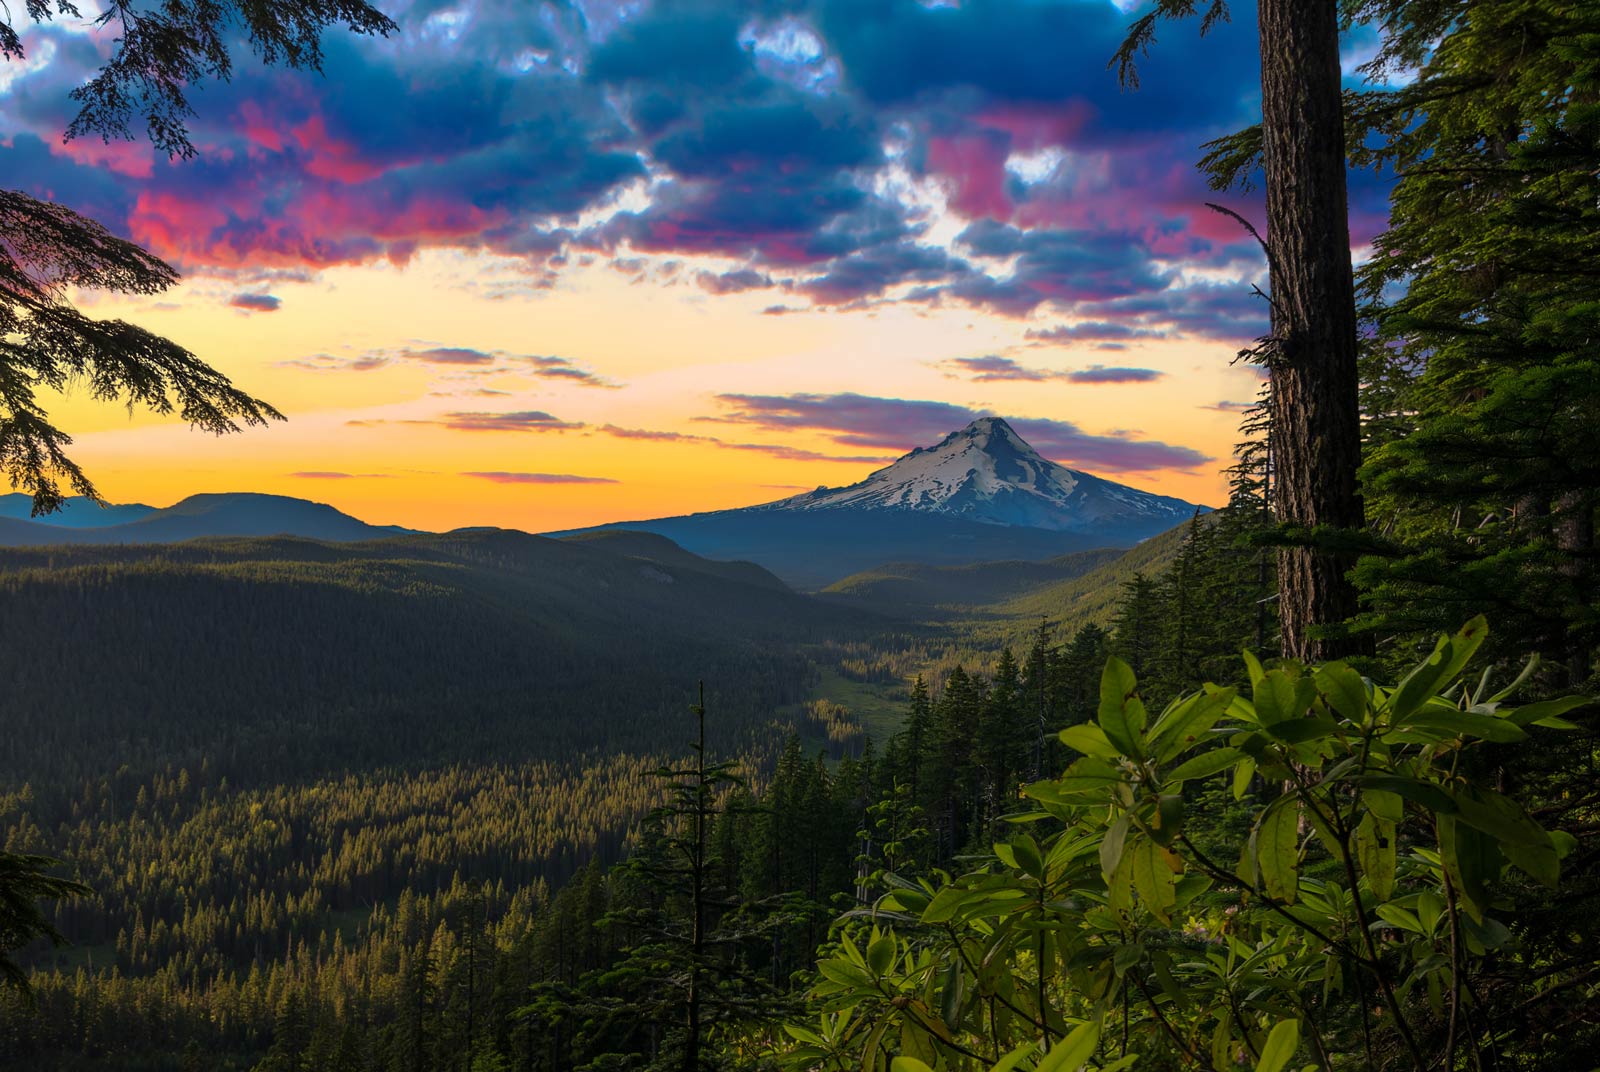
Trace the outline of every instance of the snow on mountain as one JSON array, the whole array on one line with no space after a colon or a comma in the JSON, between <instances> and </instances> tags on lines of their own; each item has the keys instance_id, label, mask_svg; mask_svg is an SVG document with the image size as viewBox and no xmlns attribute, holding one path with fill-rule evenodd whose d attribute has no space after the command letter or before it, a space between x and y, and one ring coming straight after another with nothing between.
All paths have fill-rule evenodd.
<instances>
[{"instance_id":1,"label":"snow on mountain","mask_svg":"<svg viewBox=\"0 0 1600 1072\"><path fill-rule=\"evenodd\" d=\"M756 511L823 511L843 509L873 509L928 512L991 525L1016 526L1064 532L1087 532L1108 524L1135 522L1167 527L1193 515L1197 507L1180 499L1152 494L1062 466L1043 457L1002 418L990 417L977 420L933 446L915 450L856 484L838 489L824 488L749 509Z\"/></svg>"}]
</instances>

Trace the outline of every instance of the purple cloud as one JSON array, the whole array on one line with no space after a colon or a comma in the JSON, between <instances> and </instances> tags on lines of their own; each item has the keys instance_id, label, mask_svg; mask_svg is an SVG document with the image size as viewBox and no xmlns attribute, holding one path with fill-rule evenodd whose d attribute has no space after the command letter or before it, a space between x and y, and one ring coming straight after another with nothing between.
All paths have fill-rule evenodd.
<instances>
[{"instance_id":1,"label":"purple cloud","mask_svg":"<svg viewBox=\"0 0 1600 1072\"><path fill-rule=\"evenodd\" d=\"M933 443L988 412L942 402L841 394L799 394L784 396L726 394L715 397L729 412L722 416L697 419L748 425L775 430L818 432L829 436L839 445L875 448L903 452ZM1089 434L1072 422L1046 419L1008 419L1010 424L1040 452L1067 465L1103 472L1149 472L1168 469L1190 470L1214 460L1210 456L1188 447L1118 435Z\"/></svg>"},{"instance_id":2,"label":"purple cloud","mask_svg":"<svg viewBox=\"0 0 1600 1072\"><path fill-rule=\"evenodd\" d=\"M783 460L872 463L888 460L878 455L832 455L782 444L768 444L729 442L717 437L674 432L626 428L606 424L598 431L619 438L644 441L701 443L723 449L766 454Z\"/></svg>"},{"instance_id":3,"label":"purple cloud","mask_svg":"<svg viewBox=\"0 0 1600 1072\"><path fill-rule=\"evenodd\" d=\"M275 363L277 367L294 368L307 371L324 372L350 371L359 372L371 371L385 367L391 363L388 357L377 354L367 354L356 357L343 357L322 353L301 358L289 359Z\"/></svg>"},{"instance_id":4,"label":"purple cloud","mask_svg":"<svg viewBox=\"0 0 1600 1072\"><path fill-rule=\"evenodd\" d=\"M563 474L494 471L462 472L462 476L486 480L494 483L509 484L569 485L576 484L616 484L620 481L609 478Z\"/></svg>"},{"instance_id":5,"label":"purple cloud","mask_svg":"<svg viewBox=\"0 0 1600 1072\"><path fill-rule=\"evenodd\" d=\"M487 412L449 412L436 421L419 423L434 423L453 430L464 431L519 432L534 432L565 431L585 428L583 423L563 421L546 412L539 411Z\"/></svg>"},{"instance_id":6,"label":"purple cloud","mask_svg":"<svg viewBox=\"0 0 1600 1072\"><path fill-rule=\"evenodd\" d=\"M1070 382L1082 384L1119 384L1152 382L1165 376L1161 371L1146 368L1110 367L1099 365L1092 365L1084 369L1069 372L1066 377Z\"/></svg>"},{"instance_id":7,"label":"purple cloud","mask_svg":"<svg viewBox=\"0 0 1600 1072\"><path fill-rule=\"evenodd\" d=\"M237 293L230 298L228 304L232 307L251 312L276 312L281 306L282 302L280 298L271 294L253 293Z\"/></svg>"},{"instance_id":8,"label":"purple cloud","mask_svg":"<svg viewBox=\"0 0 1600 1072\"><path fill-rule=\"evenodd\" d=\"M1238 18L1205 37L1173 27L1143 64L1140 92L1123 93L1106 67L1131 17L1110 3L995 0L971 4L681 1L650 4L545 4L538 19L512 3L461 6L447 28L417 5L392 42L328 36L323 76L241 65L230 81L208 83L193 124L198 160L167 162L140 144L61 143L72 90L102 58L87 38L53 29L56 58L7 81L0 170L99 219L187 269L311 274L328 266L384 259L402 264L424 249L484 250L522 259L530 288L547 287L586 256L657 264L704 254L720 258L714 270L691 262L671 271L714 296L771 287L793 296L794 307L856 308L889 300L963 304L1019 318L1046 309L1100 327L1098 337L1039 334L1038 342L1117 343L1175 333L1233 343L1258 336L1266 314L1213 285L1185 286L1191 264L1247 280L1261 276L1257 255L1233 224L1202 207L1209 194L1192 165L1200 142L1249 122L1259 86L1252 19ZM1352 216L1363 235L1382 225L1389 180L1363 177L1352 183ZM962 239L951 246L924 200L902 195L905 177L944 192ZM606 387L604 378L570 364L540 373L552 381ZM432 364L493 368L465 353Z\"/></svg>"},{"instance_id":9,"label":"purple cloud","mask_svg":"<svg viewBox=\"0 0 1600 1072\"><path fill-rule=\"evenodd\" d=\"M303 479L326 480L369 479L381 479L388 478L391 474L365 473L357 474L333 471L300 471L287 474L291 477Z\"/></svg>"},{"instance_id":10,"label":"purple cloud","mask_svg":"<svg viewBox=\"0 0 1600 1072\"><path fill-rule=\"evenodd\" d=\"M1034 369L1020 365L1013 359L997 355L955 358L942 363L948 367L952 367L959 372L968 374L973 382L1040 382L1065 378L1066 374L1058 371Z\"/></svg>"},{"instance_id":11,"label":"purple cloud","mask_svg":"<svg viewBox=\"0 0 1600 1072\"><path fill-rule=\"evenodd\" d=\"M1163 337L1164 332L1120 322L1096 321L1087 321L1069 325L1061 325L1047 329L1030 329L1026 331L1025 338L1043 343L1098 342Z\"/></svg>"},{"instance_id":12,"label":"purple cloud","mask_svg":"<svg viewBox=\"0 0 1600 1072\"><path fill-rule=\"evenodd\" d=\"M495 355L475 349L460 347L434 347L425 349L407 349L400 352L400 357L428 364L459 366L488 366L496 363Z\"/></svg>"}]
</instances>

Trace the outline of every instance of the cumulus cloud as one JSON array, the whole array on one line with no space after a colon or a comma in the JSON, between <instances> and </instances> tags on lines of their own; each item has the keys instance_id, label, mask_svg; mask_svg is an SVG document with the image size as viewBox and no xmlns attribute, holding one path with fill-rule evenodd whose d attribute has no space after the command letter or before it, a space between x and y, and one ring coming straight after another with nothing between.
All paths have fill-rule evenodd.
<instances>
[{"instance_id":1,"label":"cumulus cloud","mask_svg":"<svg viewBox=\"0 0 1600 1072\"><path fill-rule=\"evenodd\" d=\"M207 85L192 126L200 158L168 162L139 144L60 143L71 91L102 58L89 38L48 29L58 49L52 63L17 74L1 92L0 167L31 191L68 202L190 271L313 275L328 266L384 259L401 264L423 249L483 250L519 259L532 286L547 286L585 257L682 264L681 279L714 295L780 288L798 308L852 309L888 300L965 304L1006 316L1059 315L1076 319L1075 334L1037 340L1111 345L1171 333L1233 342L1257 337L1266 312L1245 302L1260 259L1232 222L1207 211L1193 146L1249 122L1259 87L1252 20L1240 17L1201 40L1192 25L1171 25L1143 66L1140 92L1125 93L1106 69L1131 16L1103 0L997 0L966 4L665 0L649 5L553 0L536 17L507 0L468 0L442 21L415 10L388 43L329 35L322 76L242 64L230 81ZM1388 179L1353 179L1352 216L1361 235L1382 224ZM604 378L571 364L543 369L545 379L604 387Z\"/></svg>"}]
</instances>

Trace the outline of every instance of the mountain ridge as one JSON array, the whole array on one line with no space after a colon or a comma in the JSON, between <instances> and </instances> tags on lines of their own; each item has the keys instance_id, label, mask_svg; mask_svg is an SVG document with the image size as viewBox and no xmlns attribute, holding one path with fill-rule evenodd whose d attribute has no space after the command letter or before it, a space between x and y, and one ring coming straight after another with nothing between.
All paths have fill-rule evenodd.
<instances>
[{"instance_id":1,"label":"mountain ridge","mask_svg":"<svg viewBox=\"0 0 1600 1072\"><path fill-rule=\"evenodd\" d=\"M15 517L18 495L4 496L5 509L0 511L0 546L15 547L79 544L163 544L208 537L262 537L285 536L344 543L410 534L416 531L398 526L371 525L324 503L287 496L250 492L194 493L168 507L157 509L135 504L107 507L122 517L130 509L139 516L109 525L90 525L74 522L61 523ZM86 499L68 500L91 510Z\"/></svg>"},{"instance_id":2,"label":"mountain ridge","mask_svg":"<svg viewBox=\"0 0 1600 1072\"><path fill-rule=\"evenodd\" d=\"M1002 418L986 416L926 447L916 449L857 483L840 488L823 488L755 506L550 532L561 538L608 530L659 533L696 555L754 561L796 587L817 591L845 578L892 562L947 566L1006 560L1038 561L1108 547L1128 548L1210 508L1126 486L1046 460Z\"/></svg>"},{"instance_id":3,"label":"mountain ridge","mask_svg":"<svg viewBox=\"0 0 1600 1072\"><path fill-rule=\"evenodd\" d=\"M1085 531L1103 517L1130 513L1164 517L1192 513L1196 504L1132 488L1049 460L1027 443L1002 417L979 418L932 446L917 448L852 486L817 490L748 508L755 511L821 510L854 507L918 510L955 516L982 523L1063 531Z\"/></svg>"}]
</instances>

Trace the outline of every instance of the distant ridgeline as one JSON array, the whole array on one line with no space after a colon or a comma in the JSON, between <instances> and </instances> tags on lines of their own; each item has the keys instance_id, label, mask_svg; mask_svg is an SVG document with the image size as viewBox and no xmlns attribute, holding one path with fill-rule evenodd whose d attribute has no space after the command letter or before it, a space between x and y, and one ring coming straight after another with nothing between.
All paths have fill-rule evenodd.
<instances>
[{"instance_id":1,"label":"distant ridgeline","mask_svg":"<svg viewBox=\"0 0 1600 1072\"><path fill-rule=\"evenodd\" d=\"M117 544L168 543L203 537L239 537L289 535L334 542L368 540L414 532L401 527L367 524L328 505L287 496L247 493L196 494L161 510L144 504L100 505L81 497L70 497L56 513L31 517L32 498L17 492L0 497L0 546L38 546L68 544Z\"/></svg>"}]
</instances>

